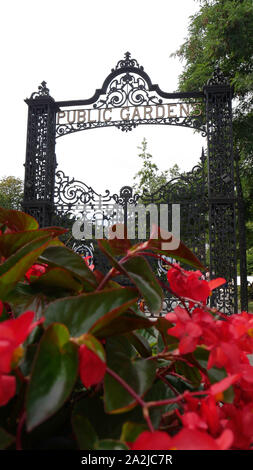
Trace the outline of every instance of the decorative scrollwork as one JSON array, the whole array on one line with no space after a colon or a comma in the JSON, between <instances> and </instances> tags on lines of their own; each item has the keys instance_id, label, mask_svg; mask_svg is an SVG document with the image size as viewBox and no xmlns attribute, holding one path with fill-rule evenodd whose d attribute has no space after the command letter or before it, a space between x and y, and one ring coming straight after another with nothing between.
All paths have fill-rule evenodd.
<instances>
[{"instance_id":1,"label":"decorative scrollwork","mask_svg":"<svg viewBox=\"0 0 253 470\"><path fill-rule=\"evenodd\" d=\"M42 80L41 85L38 86L38 91L32 93L30 99L34 99L44 97L50 97L49 90L46 85L48 84L44 81L43 82Z\"/></svg>"},{"instance_id":2,"label":"decorative scrollwork","mask_svg":"<svg viewBox=\"0 0 253 470\"><path fill-rule=\"evenodd\" d=\"M214 72L212 78L208 80L208 85L228 85L228 82L226 78L220 68L217 66L216 68L215 66Z\"/></svg>"},{"instance_id":3,"label":"decorative scrollwork","mask_svg":"<svg viewBox=\"0 0 253 470\"><path fill-rule=\"evenodd\" d=\"M138 69L143 70L143 67L139 65L136 59L132 59L131 57L131 53L130 52L126 52L124 55L124 59L122 59L119 61L118 62L115 68L116 69L112 69L112 72L119 69L129 67L140 68Z\"/></svg>"},{"instance_id":4,"label":"decorative scrollwork","mask_svg":"<svg viewBox=\"0 0 253 470\"><path fill-rule=\"evenodd\" d=\"M111 107L136 106L162 104L163 100L153 93L150 96L149 87L147 83L144 78L135 73L127 72L112 80L108 86L106 96L104 99L100 99L92 106L96 109Z\"/></svg>"}]
</instances>

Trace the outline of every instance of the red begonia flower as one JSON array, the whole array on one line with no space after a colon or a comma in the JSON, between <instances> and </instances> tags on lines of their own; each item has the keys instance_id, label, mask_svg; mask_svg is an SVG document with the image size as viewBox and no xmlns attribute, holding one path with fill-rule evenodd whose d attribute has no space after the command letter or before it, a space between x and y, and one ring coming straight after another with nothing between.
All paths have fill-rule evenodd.
<instances>
[{"instance_id":1,"label":"red begonia flower","mask_svg":"<svg viewBox=\"0 0 253 470\"><path fill-rule=\"evenodd\" d=\"M34 312L30 311L24 313L16 319L7 320L1 323L0 324L0 374L3 373L5 374L10 372L11 368L11 362L13 353L18 346L23 343L34 328L43 321L43 318L33 323L34 316Z\"/></svg>"},{"instance_id":2,"label":"red begonia flower","mask_svg":"<svg viewBox=\"0 0 253 470\"><path fill-rule=\"evenodd\" d=\"M173 292L181 297L184 297L199 301L206 302L208 296L210 295L211 291L208 284L207 280L200 279L203 274L199 271L187 271L181 268L177 264L176 266L169 269L167 273L167 279Z\"/></svg>"},{"instance_id":3,"label":"red begonia flower","mask_svg":"<svg viewBox=\"0 0 253 470\"><path fill-rule=\"evenodd\" d=\"M192 430L185 428L173 437L171 437L166 433L162 431L156 431L152 432L146 431L142 432L134 443L130 445L132 450L223 450L228 449L231 447L233 440L233 432L227 428L217 440L205 432L194 429Z\"/></svg>"},{"instance_id":4,"label":"red begonia flower","mask_svg":"<svg viewBox=\"0 0 253 470\"><path fill-rule=\"evenodd\" d=\"M231 430L225 430L219 438L215 439L207 433L200 431L196 429L192 430L186 428L183 429L171 439L171 445L170 449L181 450L225 450L230 448L233 442L233 434Z\"/></svg>"},{"instance_id":5,"label":"red begonia flower","mask_svg":"<svg viewBox=\"0 0 253 470\"><path fill-rule=\"evenodd\" d=\"M190 411L185 413L181 416L180 414L180 419L181 419L184 426L185 427L191 430L195 429L206 430L208 427L206 423L199 415L199 414L193 411Z\"/></svg>"},{"instance_id":6,"label":"red begonia flower","mask_svg":"<svg viewBox=\"0 0 253 470\"><path fill-rule=\"evenodd\" d=\"M198 343L199 338L202 333L202 328L196 323L194 323L188 312L180 307L176 307L173 313L169 313L164 317L168 320L172 322L176 322L176 325L168 330L168 334L176 337L180 339L179 346L179 352L182 354L187 354L194 351Z\"/></svg>"},{"instance_id":7,"label":"red begonia flower","mask_svg":"<svg viewBox=\"0 0 253 470\"><path fill-rule=\"evenodd\" d=\"M15 395L16 387L16 381L15 377L7 375L1 375L0 373L0 406L7 404L10 399Z\"/></svg>"},{"instance_id":8,"label":"red begonia flower","mask_svg":"<svg viewBox=\"0 0 253 470\"><path fill-rule=\"evenodd\" d=\"M33 264L28 270L25 275L25 276L29 282L32 276L36 277L40 277L42 275L46 272L47 265L45 264Z\"/></svg>"},{"instance_id":9,"label":"red begonia flower","mask_svg":"<svg viewBox=\"0 0 253 470\"><path fill-rule=\"evenodd\" d=\"M222 285L226 283L226 279L222 278L218 278L214 279L208 282L208 283L210 290L213 290Z\"/></svg>"},{"instance_id":10,"label":"red begonia flower","mask_svg":"<svg viewBox=\"0 0 253 470\"><path fill-rule=\"evenodd\" d=\"M167 450L171 448L171 439L169 435L165 432L161 431L156 431L152 432L148 431L145 431L140 434L135 442L130 444L131 450Z\"/></svg>"},{"instance_id":11,"label":"red begonia flower","mask_svg":"<svg viewBox=\"0 0 253 470\"><path fill-rule=\"evenodd\" d=\"M85 345L81 345L79 349L79 372L81 380L84 386L88 388L93 385L97 384L103 380L105 374L106 368L106 363L99 358L97 354L92 351Z\"/></svg>"},{"instance_id":12,"label":"red begonia flower","mask_svg":"<svg viewBox=\"0 0 253 470\"><path fill-rule=\"evenodd\" d=\"M1 300L0 301L0 317L3 311L3 304Z\"/></svg>"},{"instance_id":13,"label":"red begonia flower","mask_svg":"<svg viewBox=\"0 0 253 470\"><path fill-rule=\"evenodd\" d=\"M212 385L210 389L212 395L214 396L218 395L224 391L228 388L240 378L240 374L233 374L235 375L230 375L227 377L226 377L220 381Z\"/></svg>"}]
</instances>

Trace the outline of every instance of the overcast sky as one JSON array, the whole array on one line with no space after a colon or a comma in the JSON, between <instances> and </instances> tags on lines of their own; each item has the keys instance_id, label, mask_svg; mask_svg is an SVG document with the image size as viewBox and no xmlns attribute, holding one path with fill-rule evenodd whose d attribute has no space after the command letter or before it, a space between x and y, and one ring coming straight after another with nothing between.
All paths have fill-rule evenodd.
<instances>
[{"instance_id":1,"label":"overcast sky","mask_svg":"<svg viewBox=\"0 0 253 470\"><path fill-rule=\"evenodd\" d=\"M13 175L23 178L24 170L26 139L27 106L23 100L37 89L41 81L45 80L55 100L84 99L91 97L126 51L130 51L133 57L143 66L154 84L158 84L163 91L172 92L176 90L178 77L184 65L170 56L182 43L186 36L189 17L199 9L198 2L191 0L129 0L125 2L118 0L71 0L10 0L1 3L1 122L1 145L2 151L0 176ZM176 163L184 170L189 170L198 160L205 140L191 130L173 126L141 126L126 134L116 128L95 129L80 132L57 139L56 151L58 164L58 169L62 169L67 174L83 181L98 192L103 192L106 188L116 192L124 185L131 185L135 174L141 166L137 147L145 136L148 142L148 148L159 168L168 169Z\"/></svg>"}]
</instances>

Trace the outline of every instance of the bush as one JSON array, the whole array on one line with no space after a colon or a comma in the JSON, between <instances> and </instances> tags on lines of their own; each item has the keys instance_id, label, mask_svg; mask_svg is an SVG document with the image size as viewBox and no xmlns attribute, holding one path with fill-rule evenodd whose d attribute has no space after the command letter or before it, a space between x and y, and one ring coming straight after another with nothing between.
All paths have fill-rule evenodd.
<instances>
[{"instance_id":1,"label":"bush","mask_svg":"<svg viewBox=\"0 0 253 470\"><path fill-rule=\"evenodd\" d=\"M176 250L161 250L161 239L154 239L131 246L128 240L99 240L98 245L112 265L106 276L97 270L92 271L83 258L63 245L58 238L66 230L55 227L39 229L36 221L24 213L1 209L0 214L0 299L0 440L0 448L19 449L116 449L120 450L155 449L250 449L253 443L253 371L247 356L253 352L253 317L246 313L225 317L217 311L206 306L207 300L213 289L225 283L224 278L205 282L200 271L186 271L177 264L169 264L166 288L178 298L179 305L165 317L147 318L142 311L146 305L152 314L158 315L162 307L163 291L146 260L146 256L158 258L163 254L203 270L204 268L195 256L181 243ZM131 280L131 286L123 287L114 280L120 274Z\"/></svg>"}]
</instances>

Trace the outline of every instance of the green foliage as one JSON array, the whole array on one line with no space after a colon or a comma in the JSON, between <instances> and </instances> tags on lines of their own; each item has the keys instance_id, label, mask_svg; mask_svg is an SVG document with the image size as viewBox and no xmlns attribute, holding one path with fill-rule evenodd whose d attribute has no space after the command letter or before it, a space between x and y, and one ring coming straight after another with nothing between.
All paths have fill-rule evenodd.
<instances>
[{"instance_id":1,"label":"green foliage","mask_svg":"<svg viewBox=\"0 0 253 470\"><path fill-rule=\"evenodd\" d=\"M141 147L138 147L141 151L138 156L142 159L142 168L137 173L134 177L135 182L133 186L134 190L138 193L140 193L144 190L149 193L153 193L157 190L163 185L167 183L170 179L175 178L180 176L180 169L176 163L170 170L161 171L153 160L153 156L147 151L148 144L146 139L144 138L141 144Z\"/></svg>"},{"instance_id":2,"label":"green foliage","mask_svg":"<svg viewBox=\"0 0 253 470\"><path fill-rule=\"evenodd\" d=\"M253 275L253 246L247 250L247 274L249 275Z\"/></svg>"},{"instance_id":3,"label":"green foliage","mask_svg":"<svg viewBox=\"0 0 253 470\"><path fill-rule=\"evenodd\" d=\"M176 333L169 334L173 324L165 318L149 319L140 311L138 302L144 299L149 309L157 314L162 310L163 292L145 257L151 253L159 259L161 254L186 262L199 269L205 268L181 241L177 249L164 250L160 230L157 238L131 246L127 240L114 239L100 240L99 244L112 266L106 274L89 270L83 258L60 243L57 237L65 231L51 226L41 231L30 216L11 210L0 209L0 293L5 302L0 302L0 336L2 349L0 370L0 449L14 448L14 438L17 449L35 449L128 450L143 431L159 429L162 433L176 433L181 426L180 414L190 394L211 397L212 390L203 390L203 380L210 380L213 384L224 378L226 386L218 384L218 390L224 391L224 402L233 403L235 395L231 386L241 375L226 375L227 370L217 371L213 366L208 372L204 370L209 359L209 348L203 347L202 337L194 357L189 351L189 346L196 348L196 337L203 331L198 325L199 311L194 325L188 307L181 315L180 335L186 331L186 351L180 351L183 343ZM195 276L196 293L205 281L198 280L199 273L188 273L175 267L180 276ZM116 281L119 272L132 283L132 287L124 287ZM214 317L203 303L203 314L210 319L207 323L208 335ZM25 304L34 310L22 313Z\"/></svg>"},{"instance_id":4,"label":"green foliage","mask_svg":"<svg viewBox=\"0 0 253 470\"><path fill-rule=\"evenodd\" d=\"M12 176L7 176L9 177L4 177L0 179L0 206L9 209L20 210L23 198L23 181L19 178Z\"/></svg>"},{"instance_id":5,"label":"green foliage","mask_svg":"<svg viewBox=\"0 0 253 470\"><path fill-rule=\"evenodd\" d=\"M181 91L201 90L213 74L214 66L218 65L234 89L233 116L233 128L234 142L240 153L240 170L244 195L246 202L246 219L251 222L253 218L253 175L252 171L253 159L253 57L252 53L253 47L253 7L252 0L198 0L200 4L200 9L195 15L191 16L188 31L188 36L185 41L174 55L184 61L184 69L179 78L179 87ZM253 242L252 232L248 230L247 235L248 247L252 246Z\"/></svg>"}]
</instances>

